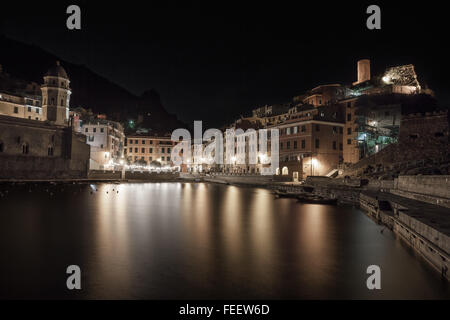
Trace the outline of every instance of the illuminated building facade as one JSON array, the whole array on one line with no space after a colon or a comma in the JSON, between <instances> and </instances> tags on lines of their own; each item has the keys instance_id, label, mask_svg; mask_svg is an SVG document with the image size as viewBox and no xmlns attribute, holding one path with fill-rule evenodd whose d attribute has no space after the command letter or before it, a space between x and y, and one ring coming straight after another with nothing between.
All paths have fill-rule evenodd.
<instances>
[{"instance_id":1,"label":"illuminated building facade","mask_svg":"<svg viewBox=\"0 0 450 320\"><path fill-rule=\"evenodd\" d=\"M295 179L304 179L308 176L312 175L317 176L322 176L335 174L339 164L343 161L343 147L342 140L344 123L342 109L340 106L316 107L309 105L297 108L297 112L292 114L290 118L281 124L272 127L279 130L279 142L280 166L277 173L283 175L288 175Z\"/></svg>"},{"instance_id":2,"label":"illuminated building facade","mask_svg":"<svg viewBox=\"0 0 450 320\"><path fill-rule=\"evenodd\" d=\"M101 119L98 119L86 122L80 121L77 131L85 135L86 137L86 143L90 145L91 149L91 156L90 169L92 170L97 169L106 169L120 163L124 156L124 147L125 137L123 128L121 124L117 122Z\"/></svg>"},{"instance_id":3,"label":"illuminated building facade","mask_svg":"<svg viewBox=\"0 0 450 320\"><path fill-rule=\"evenodd\" d=\"M126 137L126 143L125 154L128 163L155 166L172 166L171 153L175 142L172 141L170 136L166 137L161 137L146 135L132 135Z\"/></svg>"}]
</instances>

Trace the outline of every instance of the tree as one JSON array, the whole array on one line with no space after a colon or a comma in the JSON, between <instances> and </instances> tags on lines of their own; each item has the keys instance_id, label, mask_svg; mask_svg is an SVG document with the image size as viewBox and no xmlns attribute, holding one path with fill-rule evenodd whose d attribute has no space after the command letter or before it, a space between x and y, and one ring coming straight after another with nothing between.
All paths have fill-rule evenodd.
<instances>
[{"instance_id":1,"label":"tree","mask_svg":"<svg viewBox=\"0 0 450 320\"><path fill-rule=\"evenodd\" d=\"M154 168L161 168L162 165L161 164L159 161L153 160L150 164L151 167Z\"/></svg>"}]
</instances>

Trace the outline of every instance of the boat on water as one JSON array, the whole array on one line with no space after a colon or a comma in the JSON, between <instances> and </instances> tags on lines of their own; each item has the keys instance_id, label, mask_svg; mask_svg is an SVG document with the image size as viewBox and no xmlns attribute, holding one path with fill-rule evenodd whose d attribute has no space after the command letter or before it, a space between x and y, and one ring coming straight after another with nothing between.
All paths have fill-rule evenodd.
<instances>
[{"instance_id":1,"label":"boat on water","mask_svg":"<svg viewBox=\"0 0 450 320\"><path fill-rule=\"evenodd\" d=\"M315 204L321 204L336 205L337 203L337 199L329 199L315 195L300 195L298 196L297 197L297 201L302 203Z\"/></svg>"},{"instance_id":2,"label":"boat on water","mask_svg":"<svg viewBox=\"0 0 450 320\"><path fill-rule=\"evenodd\" d=\"M282 191L276 189L274 193L276 197L281 198L297 198L299 194L298 193Z\"/></svg>"}]
</instances>

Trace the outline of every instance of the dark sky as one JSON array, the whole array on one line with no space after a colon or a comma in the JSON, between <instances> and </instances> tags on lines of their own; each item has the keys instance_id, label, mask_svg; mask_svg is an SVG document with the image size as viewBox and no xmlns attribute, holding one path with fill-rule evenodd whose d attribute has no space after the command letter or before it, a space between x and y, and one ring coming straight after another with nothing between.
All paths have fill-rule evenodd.
<instances>
[{"instance_id":1,"label":"dark sky","mask_svg":"<svg viewBox=\"0 0 450 320\"><path fill-rule=\"evenodd\" d=\"M152 87L160 92L165 108L185 121L204 120L211 126L218 126L247 112L257 105L287 102L293 97L319 84L334 83L349 83L356 80L356 61L361 58L371 58L373 72L381 72L385 67L413 63L422 81L428 83L436 92L441 104L449 104L448 83L448 33L446 9L441 2L416 3L411 1L376 2L382 9L382 30L371 31L366 28L366 7L373 2L334 1L329 3L318 0L306 5L304 1L278 2L230 2L209 1L205 4L176 4L164 5L160 2L136 1L35 1L31 4L17 0L15 4L1 5L2 32L15 39L37 45L73 63L84 64L99 74L115 82L137 95ZM79 4L82 10L82 31L69 31L66 27L66 8L68 4Z\"/></svg>"}]
</instances>

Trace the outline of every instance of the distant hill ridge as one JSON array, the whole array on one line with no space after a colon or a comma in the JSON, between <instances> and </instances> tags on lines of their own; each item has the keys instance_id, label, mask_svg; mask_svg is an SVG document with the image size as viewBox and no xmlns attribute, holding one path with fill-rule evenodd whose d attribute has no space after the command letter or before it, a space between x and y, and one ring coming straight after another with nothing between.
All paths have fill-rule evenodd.
<instances>
[{"instance_id":1,"label":"distant hill ridge","mask_svg":"<svg viewBox=\"0 0 450 320\"><path fill-rule=\"evenodd\" d=\"M118 85L92 71L85 66L70 63L36 46L23 43L9 38L0 34L1 49L0 54L0 63L5 71L15 78L42 83L44 74L50 66L54 65L58 59L67 72L71 82L72 94L70 103L71 108L80 107L91 109L95 113L103 113L113 120L125 122L129 118L137 119L138 115L142 115L144 127L150 128L159 133L169 132L176 128L187 126L175 116L167 112L162 105L159 94L153 89L148 90L140 97L135 95Z\"/></svg>"}]
</instances>

